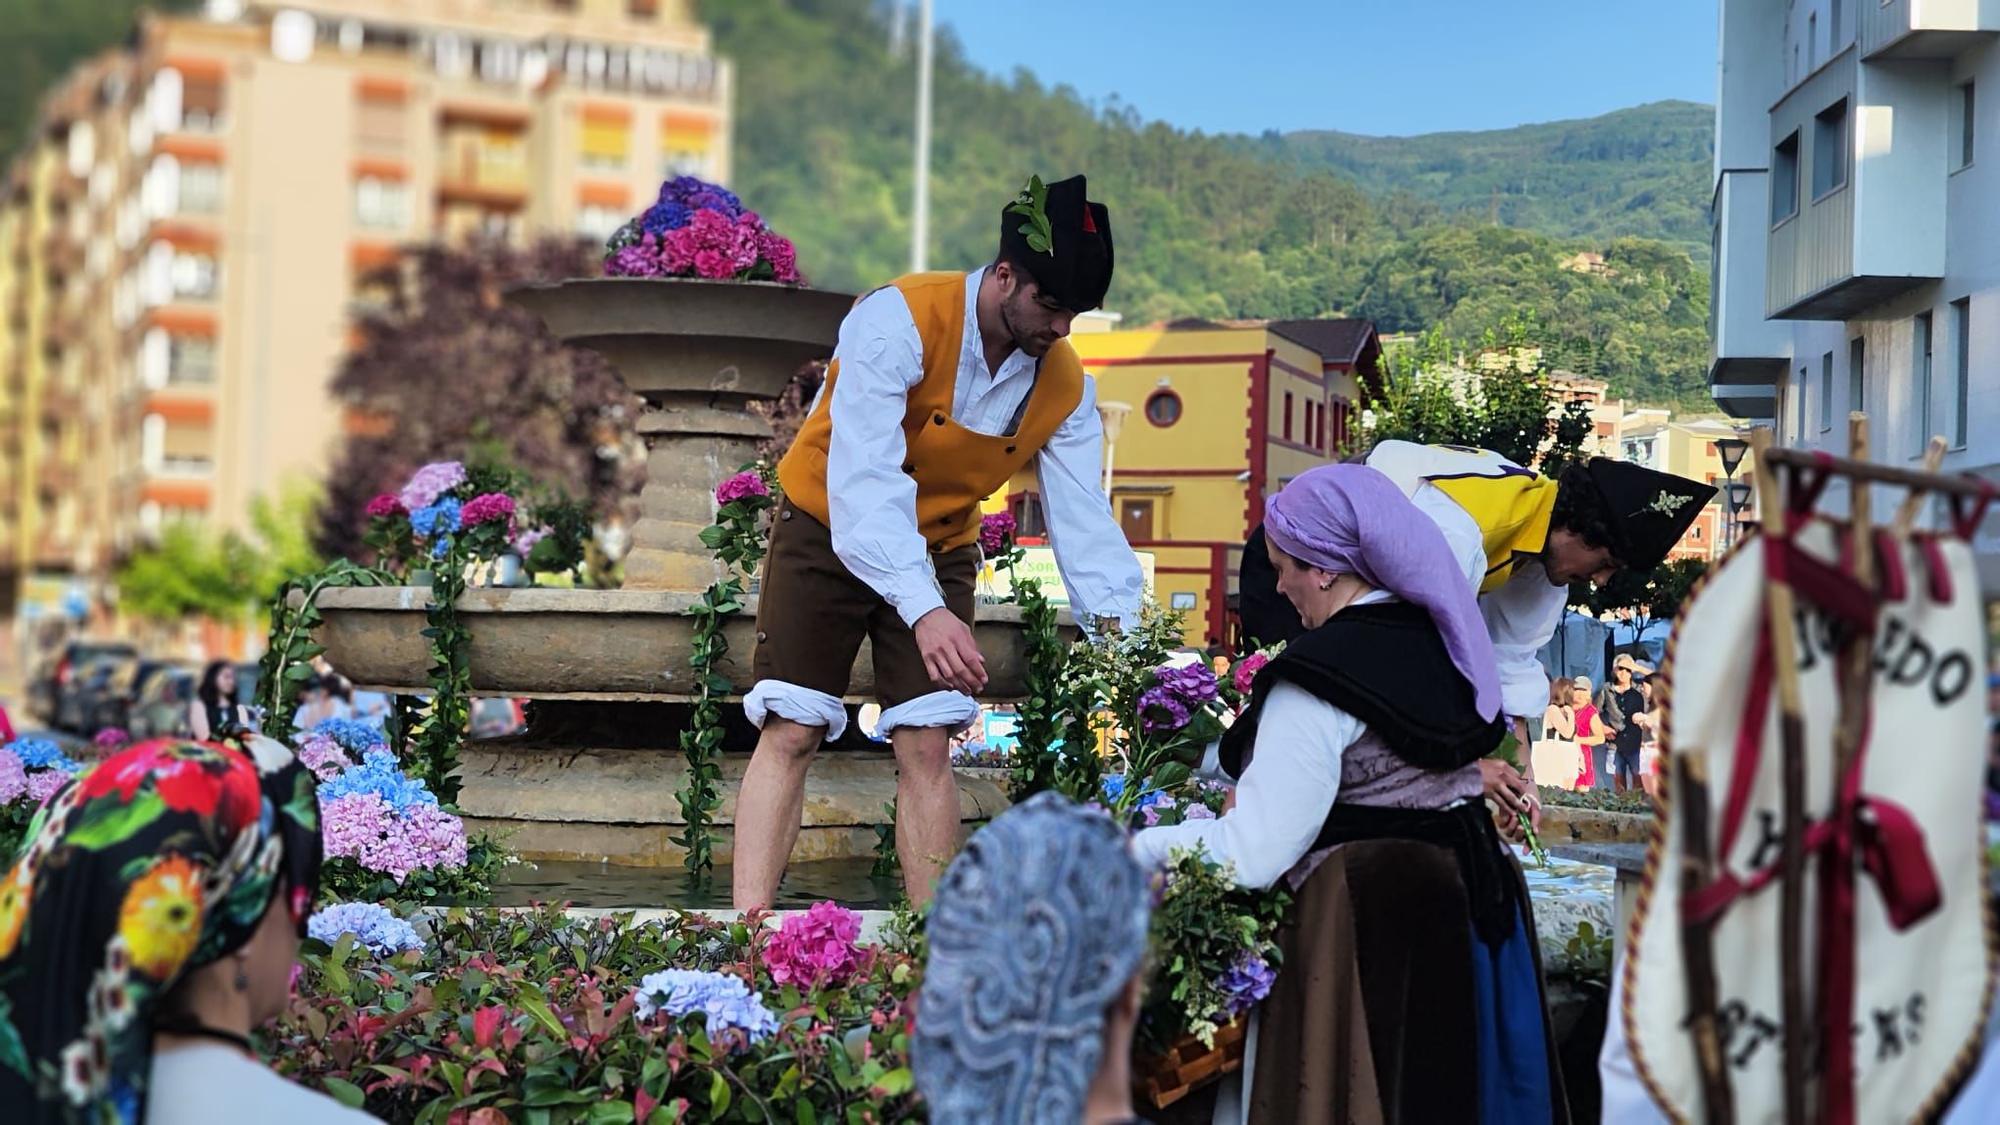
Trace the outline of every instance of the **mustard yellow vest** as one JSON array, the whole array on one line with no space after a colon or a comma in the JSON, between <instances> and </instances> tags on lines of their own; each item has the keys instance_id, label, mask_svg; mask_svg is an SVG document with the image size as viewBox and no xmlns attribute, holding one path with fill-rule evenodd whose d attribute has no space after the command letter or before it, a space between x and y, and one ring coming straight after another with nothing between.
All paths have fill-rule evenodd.
<instances>
[{"instance_id":1,"label":"mustard yellow vest","mask_svg":"<svg viewBox=\"0 0 2000 1125\"><path fill-rule=\"evenodd\" d=\"M1013 436L988 436L965 428L951 417L965 321L966 274L932 272L906 276L892 283L907 300L921 340L923 377L908 393L903 425L907 449L901 470L915 478L917 525L934 551L950 550L978 539L980 501L1000 488L1029 463L1082 400L1084 369L1067 341L1058 341L1043 358ZM832 433L830 407L840 367L837 358L828 368L826 387L777 469L786 498L803 511L830 525L826 462Z\"/></svg>"},{"instance_id":2,"label":"mustard yellow vest","mask_svg":"<svg viewBox=\"0 0 2000 1125\"><path fill-rule=\"evenodd\" d=\"M1387 474L1409 495L1424 481L1440 489L1471 516L1480 527L1488 568L1479 590L1483 594L1497 588L1511 578L1516 554L1539 554L1545 546L1557 492L1556 482L1506 460L1491 451L1455 446L1424 446L1399 441L1381 443L1365 462Z\"/></svg>"}]
</instances>

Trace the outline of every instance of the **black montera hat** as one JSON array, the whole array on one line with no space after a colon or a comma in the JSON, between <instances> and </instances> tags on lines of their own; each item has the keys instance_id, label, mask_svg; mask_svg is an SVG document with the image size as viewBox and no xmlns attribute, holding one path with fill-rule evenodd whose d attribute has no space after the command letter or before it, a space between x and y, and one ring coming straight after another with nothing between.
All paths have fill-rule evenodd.
<instances>
[{"instance_id":1,"label":"black montera hat","mask_svg":"<svg viewBox=\"0 0 2000 1125\"><path fill-rule=\"evenodd\" d=\"M1657 567L1718 490L1713 486L1630 463L1598 457L1587 462L1587 476L1603 506L1615 556L1630 568L1643 573Z\"/></svg>"},{"instance_id":2,"label":"black montera hat","mask_svg":"<svg viewBox=\"0 0 2000 1125\"><path fill-rule=\"evenodd\" d=\"M1001 240L1003 255L1026 268L1042 292L1074 312L1085 312L1101 306L1113 273L1113 245L1107 207L1086 199L1086 177L1079 175L1046 185L1038 208L1032 198L1033 183L1003 210Z\"/></svg>"}]
</instances>

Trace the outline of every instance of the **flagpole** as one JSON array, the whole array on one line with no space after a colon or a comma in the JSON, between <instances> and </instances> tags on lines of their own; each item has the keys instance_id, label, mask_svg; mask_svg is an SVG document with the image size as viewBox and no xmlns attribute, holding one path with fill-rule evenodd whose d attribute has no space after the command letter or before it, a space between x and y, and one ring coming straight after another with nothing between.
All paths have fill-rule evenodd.
<instances>
[{"instance_id":1,"label":"flagpole","mask_svg":"<svg viewBox=\"0 0 2000 1125\"><path fill-rule=\"evenodd\" d=\"M911 272L926 271L929 219L929 177L932 113L933 27L933 0L919 0L919 19L915 140L914 193L911 257Z\"/></svg>"}]
</instances>

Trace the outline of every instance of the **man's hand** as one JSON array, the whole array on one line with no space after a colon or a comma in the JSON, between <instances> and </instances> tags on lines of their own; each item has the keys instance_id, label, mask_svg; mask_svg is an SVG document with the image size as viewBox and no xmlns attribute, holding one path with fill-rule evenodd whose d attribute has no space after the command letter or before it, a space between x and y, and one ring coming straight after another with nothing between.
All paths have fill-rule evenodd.
<instances>
[{"instance_id":1,"label":"man's hand","mask_svg":"<svg viewBox=\"0 0 2000 1125\"><path fill-rule=\"evenodd\" d=\"M1483 784L1483 796L1498 808L1496 823L1502 835L1517 843L1526 839L1518 821L1525 816L1531 824L1539 827L1540 807L1531 784L1505 762L1490 758L1479 760Z\"/></svg>"},{"instance_id":2,"label":"man's hand","mask_svg":"<svg viewBox=\"0 0 2000 1125\"><path fill-rule=\"evenodd\" d=\"M970 628L947 608L942 606L928 612L916 622L913 632L927 671L934 682L943 688L974 695L983 690L987 680L983 659L977 648Z\"/></svg>"}]
</instances>

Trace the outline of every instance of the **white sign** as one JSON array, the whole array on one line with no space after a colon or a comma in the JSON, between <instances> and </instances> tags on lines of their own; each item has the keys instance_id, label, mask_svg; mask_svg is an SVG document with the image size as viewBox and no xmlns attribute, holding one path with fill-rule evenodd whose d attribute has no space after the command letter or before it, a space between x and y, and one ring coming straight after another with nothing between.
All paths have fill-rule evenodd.
<instances>
[{"instance_id":1,"label":"white sign","mask_svg":"<svg viewBox=\"0 0 2000 1125\"><path fill-rule=\"evenodd\" d=\"M1033 579L1039 583L1043 594L1053 606L1068 607L1070 600L1050 547L1025 547L1023 558L1013 569L1014 578ZM1150 597L1154 588L1155 558L1150 552L1135 552L1142 571L1144 593ZM1009 579L1003 572L997 574L990 559L984 566L981 577L982 585L1004 592Z\"/></svg>"},{"instance_id":2,"label":"white sign","mask_svg":"<svg viewBox=\"0 0 2000 1125\"><path fill-rule=\"evenodd\" d=\"M1953 1080L1962 1051L1977 1042L1985 1017L1991 961L1985 928L1981 822L1986 738L1980 594L1972 551L1961 541L1939 541L1950 598L1939 602L1924 553L1906 543L1900 551L1906 594L1876 606L1872 723L1859 777L1852 912L1852 1009L1823 1022L1817 1014L1820 987L1837 977L1820 910L1820 881L1832 851L1813 847L1806 861L1803 967L1808 1004L1808 1081L1818 1089L1825 1080L1812 1047L1828 1024L1846 1030L1854 1122L1908 1121L1925 1116ZM1662 747L1668 790L1625 960L1623 1027L1633 1061L1652 1098L1674 1120L1704 1120L1700 1072L1689 1028L1681 877L1688 835L1671 765L1674 754L1701 753L1707 766L1711 850L1719 853L1723 876L1752 885L1778 863L1783 835L1782 735L1774 683L1761 714L1751 715L1765 593L1762 570L1768 541L1759 536L1738 548L1711 575L1685 609L1668 647ZM1738 1122L1777 1122L1783 1118L1783 1007L1780 970L1780 880L1736 893L1714 920L1712 947L1722 1054ZM1828 617L1801 594L1795 618L1805 753L1805 815L1809 826L1829 822L1835 793L1836 655ZM1828 564L1838 557L1832 524L1817 520L1798 539L1803 552ZM1739 754L1738 735L1754 722L1758 752ZM1743 793L1734 817L1730 792L1741 768Z\"/></svg>"}]
</instances>

